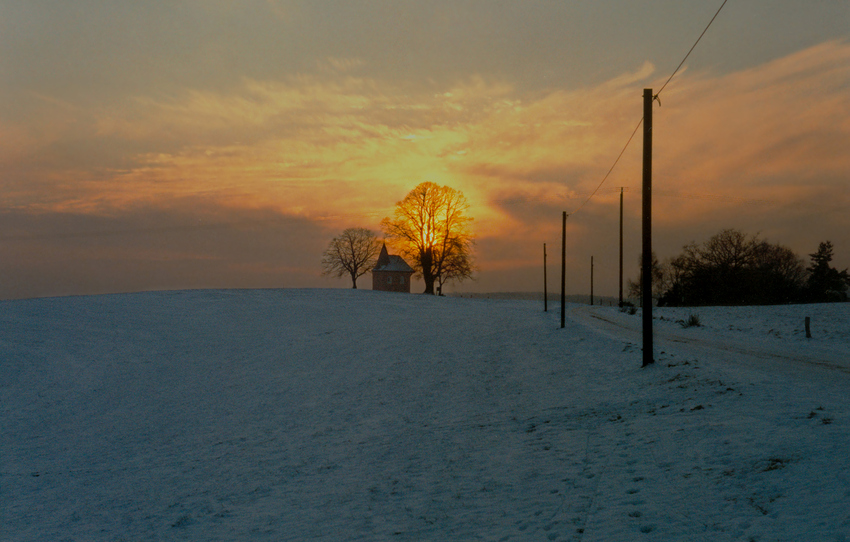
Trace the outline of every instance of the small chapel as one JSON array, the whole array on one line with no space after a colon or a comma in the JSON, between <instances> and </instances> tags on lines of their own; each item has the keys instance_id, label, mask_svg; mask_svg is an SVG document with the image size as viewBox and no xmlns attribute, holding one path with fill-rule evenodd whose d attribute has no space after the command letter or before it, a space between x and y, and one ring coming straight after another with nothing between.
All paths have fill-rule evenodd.
<instances>
[{"instance_id":1,"label":"small chapel","mask_svg":"<svg viewBox=\"0 0 850 542\"><path fill-rule=\"evenodd\" d=\"M372 290L410 293L411 286L410 279L414 271L401 256L389 254L385 243L384 243L376 264L372 271Z\"/></svg>"}]
</instances>

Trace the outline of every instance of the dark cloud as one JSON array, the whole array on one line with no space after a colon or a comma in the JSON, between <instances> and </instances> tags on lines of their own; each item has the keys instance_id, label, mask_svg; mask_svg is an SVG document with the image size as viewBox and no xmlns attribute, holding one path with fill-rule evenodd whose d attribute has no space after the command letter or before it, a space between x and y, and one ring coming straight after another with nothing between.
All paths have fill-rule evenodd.
<instances>
[{"instance_id":1,"label":"dark cloud","mask_svg":"<svg viewBox=\"0 0 850 542\"><path fill-rule=\"evenodd\" d=\"M319 276L321 253L329 235L321 226L301 218L283 215L267 209L249 210L231 210L201 201L182 201L170 208L138 207L114 216L68 213L32 213L7 210L0 214L0 242L6 255L0 265L0 298L9 298L187 288L328 286Z\"/></svg>"},{"instance_id":2,"label":"dark cloud","mask_svg":"<svg viewBox=\"0 0 850 542\"><path fill-rule=\"evenodd\" d=\"M429 81L452 82L475 73L514 81L528 89L576 87L597 84L649 60L665 71L673 69L717 7L709 4L660 0L638 7L612 1L582 2L527 1L522 3L487 0L408 2L377 0L358 2L283 0L148 2L111 2L76 0L72 2L3 2L0 24L0 72L15 84L38 92L63 94L81 102L100 103L108 99L185 88L226 89L246 78L280 81L293 73L306 73L329 58L359 58L352 66L371 77L406 82L419 88ZM801 3L790 0L777 0L766 7L760 4L738 6L724 12L688 63L692 68L717 67L727 70L751 66L828 39L845 37L848 8L845 1Z\"/></svg>"}]
</instances>

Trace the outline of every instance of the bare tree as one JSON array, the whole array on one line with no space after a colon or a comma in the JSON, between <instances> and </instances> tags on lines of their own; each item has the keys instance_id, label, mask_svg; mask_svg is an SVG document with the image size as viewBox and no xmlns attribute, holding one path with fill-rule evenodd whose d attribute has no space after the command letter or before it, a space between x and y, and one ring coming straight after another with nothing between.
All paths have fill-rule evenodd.
<instances>
[{"instance_id":1,"label":"bare tree","mask_svg":"<svg viewBox=\"0 0 850 542\"><path fill-rule=\"evenodd\" d=\"M324 253L322 262L323 274L341 277L346 274L350 275L353 289L357 288L357 279L374 267L380 248L380 244L375 234L370 230L363 228L347 228L339 236L332 239Z\"/></svg>"},{"instance_id":2,"label":"bare tree","mask_svg":"<svg viewBox=\"0 0 850 542\"><path fill-rule=\"evenodd\" d=\"M460 282L467 278L471 277L474 270L473 260L470 251L470 245L466 244L453 247L443 262L441 273L437 276L436 280L438 287L438 292L442 294L444 284L454 280Z\"/></svg>"},{"instance_id":3,"label":"bare tree","mask_svg":"<svg viewBox=\"0 0 850 542\"><path fill-rule=\"evenodd\" d=\"M434 285L437 281L440 285L449 280L462 280L471 276L473 269L471 263L471 249L475 239L470 230L471 217L467 216L468 204L463 194L459 190L425 181L415 187L403 200L397 203L392 217L385 218L381 224L386 236L401 254L413 262L412 266L425 283L425 294L434 294Z\"/></svg>"},{"instance_id":4,"label":"bare tree","mask_svg":"<svg viewBox=\"0 0 850 542\"><path fill-rule=\"evenodd\" d=\"M771 243L733 229L724 229L700 246L693 242L683 247L683 253L670 260L665 269L664 293L659 303L673 305L722 305L786 303L798 300L804 284L805 270L803 261L787 247Z\"/></svg>"},{"instance_id":5,"label":"bare tree","mask_svg":"<svg viewBox=\"0 0 850 542\"><path fill-rule=\"evenodd\" d=\"M661 265L655 252L651 253L651 281L652 295L653 299L659 299L663 292L665 277L665 268ZM643 278L641 273L638 278L637 282L628 279L627 285L628 297L637 299L640 304L643 300L642 296ZM642 262L642 255L640 255L638 260L639 266Z\"/></svg>"}]
</instances>

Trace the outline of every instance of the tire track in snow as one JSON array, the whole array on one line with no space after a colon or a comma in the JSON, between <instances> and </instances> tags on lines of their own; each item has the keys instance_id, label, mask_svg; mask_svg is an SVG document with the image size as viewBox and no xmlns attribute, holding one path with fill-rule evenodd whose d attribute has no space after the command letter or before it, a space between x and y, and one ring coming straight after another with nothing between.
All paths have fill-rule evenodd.
<instances>
[{"instance_id":1,"label":"tire track in snow","mask_svg":"<svg viewBox=\"0 0 850 542\"><path fill-rule=\"evenodd\" d=\"M638 417L624 422L622 434L608 433L609 453L614 453L598 489L594 491L594 501L606 503L610 520L611 508L633 508L628 514L637 530L612 533L610 527L592 522L597 506L589 507L584 532L576 539L585 542L608 539L638 539L642 537L670 536L674 539L682 533L695 540L712 540L730 533L724 528L723 513L728 514L735 499L745 499L747 491L735 485L735 471L724 463L725 457L707 456L702 437L711 418L712 405L723 408L734 408L734 402L740 394L719 380L705 380L695 362L671 363L678 355L662 351L656 356L657 366L676 367L673 378L658 381L659 371L640 371L649 384L665 391L663 403L649 401L645 406L663 409L676 405L681 409L659 410L660 418L646 418L631 405L623 410L627 418ZM689 346L687 351L689 359L697 351L709 352L708 360L724 359L716 350L739 355L727 361L754 363L763 369L767 360L791 370L812 372L809 363L802 364L792 355L772 356L773 352L762 352L751 345L723 345L708 340L696 341L664 330L655 333L670 341L662 347L669 352L680 344ZM593 331L626 343L625 350L636 350L640 342L640 331L613 319L601 317L588 307L578 307L571 310L571 318ZM674 433L666 432L664 421L672 415L679 420L672 422L681 429ZM842 367L828 366L826 375L842 372ZM634 498L618 502L622 488ZM709 444L721 438L722 430L718 435L707 437ZM707 386L717 390L709 394L702 392ZM633 429L631 421L640 422ZM693 399L704 402L696 405ZM741 361L740 354L748 357Z\"/></svg>"},{"instance_id":2,"label":"tire track in snow","mask_svg":"<svg viewBox=\"0 0 850 542\"><path fill-rule=\"evenodd\" d=\"M653 330L656 348L660 346L657 340L665 341L674 347L685 346L691 349L706 349L710 351L741 355L755 361L768 361L772 363L783 362L793 368L802 364L821 369L838 372L850 375L850 367L845 356L840 353L818 348L815 356L756 342L743 342L727 337L700 337L684 333L676 332L655 324ZM608 336L637 344L642 342L641 322L620 319L589 306L576 306L570 312L570 317L575 321Z\"/></svg>"}]
</instances>

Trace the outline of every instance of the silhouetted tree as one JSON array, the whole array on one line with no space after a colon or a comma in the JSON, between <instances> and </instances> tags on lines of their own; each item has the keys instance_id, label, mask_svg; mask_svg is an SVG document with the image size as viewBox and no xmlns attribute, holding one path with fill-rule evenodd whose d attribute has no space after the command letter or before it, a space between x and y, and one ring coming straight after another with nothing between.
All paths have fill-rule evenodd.
<instances>
[{"instance_id":1,"label":"silhouetted tree","mask_svg":"<svg viewBox=\"0 0 850 542\"><path fill-rule=\"evenodd\" d=\"M753 258L748 275L751 290L748 294L749 304L765 304L788 303L801 300L806 278L805 263L792 250L784 246L771 244L765 241L761 241L754 247Z\"/></svg>"},{"instance_id":2,"label":"silhouetted tree","mask_svg":"<svg viewBox=\"0 0 850 542\"><path fill-rule=\"evenodd\" d=\"M653 251L651 259L651 270L652 278L651 283L653 299L658 300L663 292L665 274L663 269L658 260L657 256ZM637 299L640 305L643 299L642 295L643 281L642 270L636 282L630 279L627 282L627 294L629 298ZM638 266L642 269L642 253L638 259Z\"/></svg>"},{"instance_id":3,"label":"silhouetted tree","mask_svg":"<svg viewBox=\"0 0 850 542\"><path fill-rule=\"evenodd\" d=\"M830 241L820 242L817 253L810 254L811 264L807 269L808 273L806 284L807 300L816 302L827 301L834 301L846 299L846 290L850 283L850 277L847 270L839 271L830 265L833 257L833 246Z\"/></svg>"},{"instance_id":4,"label":"silhouetted tree","mask_svg":"<svg viewBox=\"0 0 850 542\"><path fill-rule=\"evenodd\" d=\"M429 182L424 182L415 187L403 200L397 203L392 217L385 218L381 224L386 236L401 254L407 258L425 283L425 294L434 294L434 284L439 281L440 285L447 280L463 280L472 274L471 253L474 238L470 230L471 217L467 216L468 204L463 194L455 189Z\"/></svg>"},{"instance_id":5,"label":"silhouetted tree","mask_svg":"<svg viewBox=\"0 0 850 542\"><path fill-rule=\"evenodd\" d=\"M664 293L658 303L670 305L725 305L786 303L800 299L805 279L805 269L803 261L785 246L771 244L733 229L726 229L713 236L701 246L693 242L683 247L683 252L671 260L665 267Z\"/></svg>"},{"instance_id":6,"label":"silhouetted tree","mask_svg":"<svg viewBox=\"0 0 850 542\"><path fill-rule=\"evenodd\" d=\"M456 246L451 250L443 263L441 271L436 279L439 293L442 294L444 284L453 280L462 281L467 278L471 277L474 270L473 260L470 251L470 245L462 246Z\"/></svg>"},{"instance_id":7,"label":"silhouetted tree","mask_svg":"<svg viewBox=\"0 0 850 542\"><path fill-rule=\"evenodd\" d=\"M358 278L373 268L376 262L381 246L375 234L370 230L362 228L347 228L339 236L332 239L324 253L322 262L323 274L341 277L347 273L351 278L353 290L357 288L356 282Z\"/></svg>"}]
</instances>

